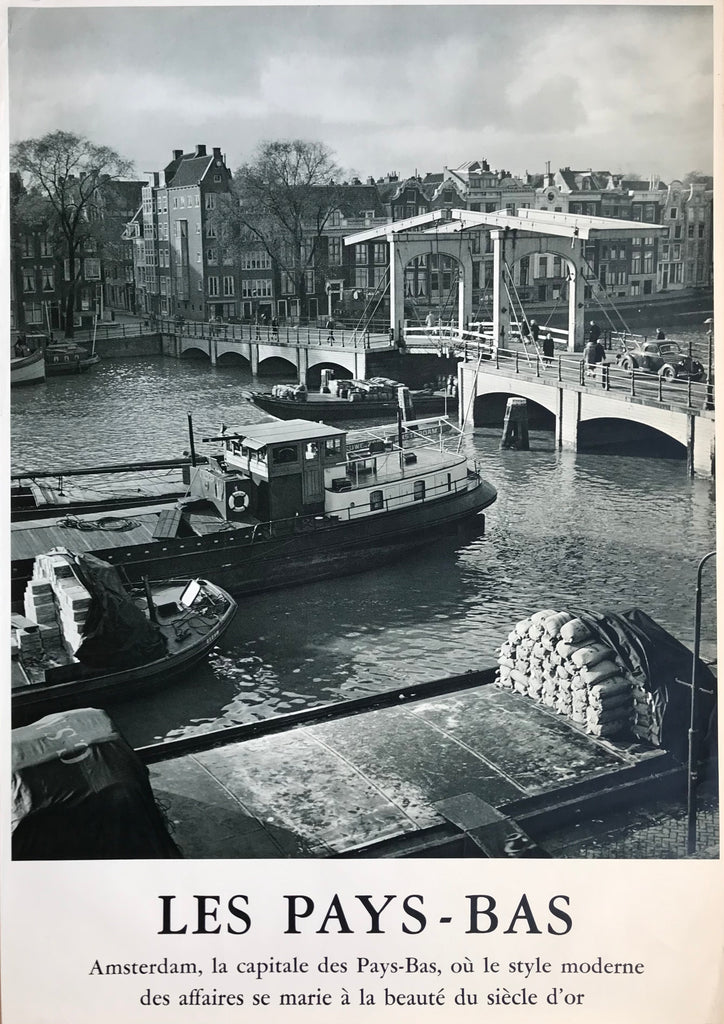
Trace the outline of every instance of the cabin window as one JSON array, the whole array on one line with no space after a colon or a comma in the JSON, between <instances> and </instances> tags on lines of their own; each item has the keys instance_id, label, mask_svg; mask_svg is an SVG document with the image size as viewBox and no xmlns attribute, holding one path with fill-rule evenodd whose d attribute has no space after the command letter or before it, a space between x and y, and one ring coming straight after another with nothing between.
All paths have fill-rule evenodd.
<instances>
[{"instance_id":1,"label":"cabin window","mask_svg":"<svg viewBox=\"0 0 724 1024\"><path fill-rule=\"evenodd\" d=\"M373 511L382 510L384 502L382 490L376 490L371 492L370 493L370 510Z\"/></svg>"},{"instance_id":2,"label":"cabin window","mask_svg":"<svg viewBox=\"0 0 724 1024\"><path fill-rule=\"evenodd\" d=\"M425 481L420 480L414 482L414 500L424 500L425 496Z\"/></svg>"},{"instance_id":3,"label":"cabin window","mask_svg":"<svg viewBox=\"0 0 724 1024\"><path fill-rule=\"evenodd\" d=\"M452 491L452 477L450 473L448 473L447 476L447 487L448 491Z\"/></svg>"},{"instance_id":4,"label":"cabin window","mask_svg":"<svg viewBox=\"0 0 724 1024\"><path fill-rule=\"evenodd\" d=\"M341 458L342 450L342 438L326 438L324 452L327 459L337 458Z\"/></svg>"},{"instance_id":5,"label":"cabin window","mask_svg":"<svg viewBox=\"0 0 724 1024\"><path fill-rule=\"evenodd\" d=\"M286 446L273 449L273 461L275 465L295 463L298 459L298 449L296 445L292 446Z\"/></svg>"},{"instance_id":6,"label":"cabin window","mask_svg":"<svg viewBox=\"0 0 724 1024\"><path fill-rule=\"evenodd\" d=\"M320 451L320 447L318 441L309 441L305 448L305 460L313 460L317 459Z\"/></svg>"}]
</instances>

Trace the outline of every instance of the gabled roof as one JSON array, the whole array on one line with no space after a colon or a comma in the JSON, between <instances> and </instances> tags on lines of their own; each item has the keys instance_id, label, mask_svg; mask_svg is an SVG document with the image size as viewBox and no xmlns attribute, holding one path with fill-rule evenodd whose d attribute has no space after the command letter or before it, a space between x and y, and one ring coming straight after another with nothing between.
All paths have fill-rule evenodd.
<instances>
[{"instance_id":1,"label":"gabled roof","mask_svg":"<svg viewBox=\"0 0 724 1024\"><path fill-rule=\"evenodd\" d=\"M213 157L208 155L200 156L193 154L184 154L180 161L173 161L166 169L166 181L168 187L180 187L196 185L203 179L213 161ZM176 168L172 179L169 181L169 169L176 163Z\"/></svg>"}]
</instances>

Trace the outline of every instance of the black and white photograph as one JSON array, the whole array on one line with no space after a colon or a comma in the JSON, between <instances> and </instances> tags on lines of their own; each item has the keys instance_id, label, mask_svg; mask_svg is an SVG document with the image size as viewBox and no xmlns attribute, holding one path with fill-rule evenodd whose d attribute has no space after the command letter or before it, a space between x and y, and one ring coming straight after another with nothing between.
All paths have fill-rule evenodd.
<instances>
[{"instance_id":1,"label":"black and white photograph","mask_svg":"<svg viewBox=\"0 0 724 1024\"><path fill-rule=\"evenodd\" d=\"M107 999L124 1024L182 1011L193 1022L266 1011L266 1019L397 1018L420 1006L446 1020L503 1019L522 1005L531 1019L626 1020L712 1024L721 1010L721 927L674 982L677 949L722 907L717 743L716 364L720 244L721 3L709 4L13 5L7 10L6 303L10 366L6 432L11 680L4 699L3 1010L7 1024L94 1020ZM46 993L25 991L33 934L13 935L29 893L48 904L40 915L78 914L79 950L65 949ZM663 948L653 923L678 885L684 902L677 938ZM229 939L260 928L254 890L284 913L255 946ZM171 973L204 977L123 980L106 976ZM296 959L307 934L312 977ZM645 935L657 952L633 955ZM119 896L120 869L135 891ZM113 902L96 909L113 878ZM196 970L170 969L179 956Z\"/></svg>"}]
</instances>

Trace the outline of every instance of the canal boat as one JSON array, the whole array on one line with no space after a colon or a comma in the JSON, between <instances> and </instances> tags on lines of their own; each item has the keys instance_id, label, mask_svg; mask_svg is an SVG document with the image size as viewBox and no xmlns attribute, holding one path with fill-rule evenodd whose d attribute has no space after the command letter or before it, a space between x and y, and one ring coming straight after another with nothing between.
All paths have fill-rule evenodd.
<instances>
[{"instance_id":1,"label":"canal boat","mask_svg":"<svg viewBox=\"0 0 724 1024\"><path fill-rule=\"evenodd\" d=\"M258 407L275 416L284 419L296 418L301 414L306 418L328 422L380 418L394 416L399 405L403 408L407 417L446 415L456 412L459 405L455 388L413 390L386 378L372 378L368 380L340 380L324 378L320 392L309 392L303 384L294 385L280 384L273 386L271 392L249 392L248 396Z\"/></svg>"},{"instance_id":2,"label":"canal boat","mask_svg":"<svg viewBox=\"0 0 724 1024\"><path fill-rule=\"evenodd\" d=\"M30 577L35 556L58 545L92 553L121 569L130 583L149 577L154 579L201 576L237 595L358 572L429 543L432 537L478 515L496 500L497 491L462 454L445 446L460 433L448 420L434 418L354 432L301 419L246 424L205 441L221 447L203 463L195 458L188 471L188 496L178 501L125 509L122 515L100 517L85 513L64 522L24 521L11 524L13 597L17 600Z\"/></svg>"},{"instance_id":3,"label":"canal boat","mask_svg":"<svg viewBox=\"0 0 724 1024\"><path fill-rule=\"evenodd\" d=\"M169 580L126 589L116 569L93 556L72 554L61 548L36 558L33 577L25 587L23 614L13 613L11 619L11 674L13 723L24 723L57 711L124 700L184 674L189 667L205 657L230 625L237 608L236 602L220 588L203 579Z\"/></svg>"},{"instance_id":4,"label":"canal boat","mask_svg":"<svg viewBox=\"0 0 724 1024\"><path fill-rule=\"evenodd\" d=\"M41 348L24 355L12 356L10 363L10 379L11 387L15 387L41 383L45 380L46 370L43 352Z\"/></svg>"},{"instance_id":5,"label":"canal boat","mask_svg":"<svg viewBox=\"0 0 724 1024\"><path fill-rule=\"evenodd\" d=\"M70 467L50 472L46 470L32 469L11 475L10 505L12 521L67 516L83 513L106 513L130 507L140 507L183 497L187 491L187 486L183 481L180 470L190 464L190 458L122 463L90 467Z\"/></svg>"},{"instance_id":6,"label":"canal boat","mask_svg":"<svg viewBox=\"0 0 724 1024\"><path fill-rule=\"evenodd\" d=\"M51 376L77 374L85 372L100 361L100 356L91 352L86 348L73 342L58 342L47 346L45 350L45 357L46 375Z\"/></svg>"}]
</instances>

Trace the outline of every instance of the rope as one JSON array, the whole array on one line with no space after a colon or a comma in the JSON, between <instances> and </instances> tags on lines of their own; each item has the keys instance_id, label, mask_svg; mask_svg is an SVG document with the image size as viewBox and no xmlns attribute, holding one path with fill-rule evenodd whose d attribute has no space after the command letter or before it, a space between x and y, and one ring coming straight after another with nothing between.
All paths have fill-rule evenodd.
<instances>
[{"instance_id":1,"label":"rope","mask_svg":"<svg viewBox=\"0 0 724 1024\"><path fill-rule=\"evenodd\" d=\"M62 527L76 529L80 531L127 531L136 528L141 524L136 521L127 518L107 517L103 517L97 520L83 520L74 515L70 515L57 521L56 525Z\"/></svg>"}]
</instances>

